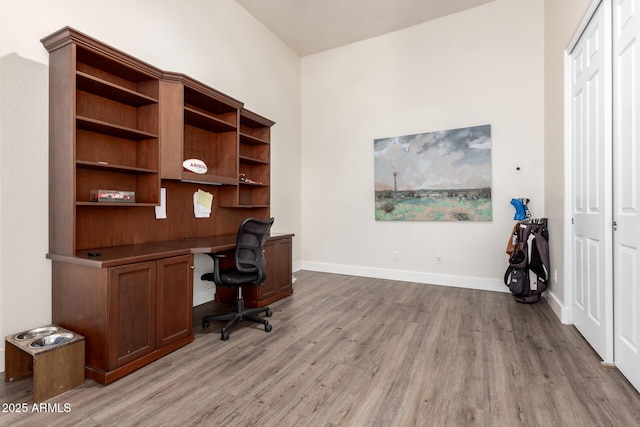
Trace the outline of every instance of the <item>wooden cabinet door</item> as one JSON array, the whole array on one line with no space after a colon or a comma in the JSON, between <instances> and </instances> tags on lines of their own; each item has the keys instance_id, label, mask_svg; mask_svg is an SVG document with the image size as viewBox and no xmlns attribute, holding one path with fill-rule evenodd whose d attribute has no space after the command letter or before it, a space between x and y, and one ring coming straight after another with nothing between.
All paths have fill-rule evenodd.
<instances>
[{"instance_id":1,"label":"wooden cabinet door","mask_svg":"<svg viewBox=\"0 0 640 427\"><path fill-rule=\"evenodd\" d=\"M193 255L188 255L174 257L157 260L157 305L156 334L156 347L159 348L184 337L189 336L192 332L193 276Z\"/></svg>"},{"instance_id":2,"label":"wooden cabinet door","mask_svg":"<svg viewBox=\"0 0 640 427\"><path fill-rule=\"evenodd\" d=\"M156 261L150 261L110 268L109 315L110 334L109 345L109 363L111 369L122 366L151 352L155 349L156 288Z\"/></svg>"},{"instance_id":3,"label":"wooden cabinet door","mask_svg":"<svg viewBox=\"0 0 640 427\"><path fill-rule=\"evenodd\" d=\"M264 254L266 262L266 274L267 276L262 286L256 288L256 301L252 304L258 305L260 301L273 297L277 293L278 287L277 281L275 273L278 262L276 258L276 246L274 241L266 241L264 247Z\"/></svg>"},{"instance_id":4,"label":"wooden cabinet door","mask_svg":"<svg viewBox=\"0 0 640 427\"><path fill-rule=\"evenodd\" d=\"M245 303L251 307L262 307L289 295L292 293L292 285L291 281L292 269L292 242L290 237L289 238L271 239L266 242L264 247L267 271L267 277L262 286L250 288L249 293L245 293Z\"/></svg>"},{"instance_id":5,"label":"wooden cabinet door","mask_svg":"<svg viewBox=\"0 0 640 427\"><path fill-rule=\"evenodd\" d=\"M274 268L274 273L273 273L277 288L275 292L280 293L292 292L292 238L285 238L275 241L275 254L274 258L276 261Z\"/></svg>"}]
</instances>

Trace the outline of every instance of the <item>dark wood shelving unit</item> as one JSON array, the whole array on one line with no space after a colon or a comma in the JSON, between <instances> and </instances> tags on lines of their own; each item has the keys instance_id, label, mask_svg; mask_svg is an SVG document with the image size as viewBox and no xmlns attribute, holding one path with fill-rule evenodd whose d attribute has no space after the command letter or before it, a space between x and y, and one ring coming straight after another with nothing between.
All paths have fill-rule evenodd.
<instances>
[{"instance_id":1,"label":"dark wood shelving unit","mask_svg":"<svg viewBox=\"0 0 640 427\"><path fill-rule=\"evenodd\" d=\"M41 41L49 53L50 173L49 201L50 227L48 258L52 260L52 322L86 337L85 375L102 383L110 383L192 341L193 253L233 250L238 225L249 216L263 219L270 218L270 130L274 122L243 108L243 103L183 74L164 71L66 26ZM291 294L291 234L269 237L265 250L270 270L268 280L251 295L248 305L259 306ZM209 191L213 197L212 218L194 218L193 194L199 190ZM115 190L135 193L135 202L91 202L91 190ZM160 204L160 188L167 189L167 219L157 220L152 208ZM197 174L182 167L186 159L200 159L208 166L205 174ZM257 183L239 182L240 173ZM225 299L225 289L218 289L216 299Z\"/></svg>"}]
</instances>

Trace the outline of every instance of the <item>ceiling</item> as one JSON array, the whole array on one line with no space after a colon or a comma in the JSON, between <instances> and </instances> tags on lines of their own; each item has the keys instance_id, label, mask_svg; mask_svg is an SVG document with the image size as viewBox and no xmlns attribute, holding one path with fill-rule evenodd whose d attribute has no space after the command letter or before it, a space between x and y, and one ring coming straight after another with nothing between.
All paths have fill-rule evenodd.
<instances>
[{"instance_id":1,"label":"ceiling","mask_svg":"<svg viewBox=\"0 0 640 427\"><path fill-rule=\"evenodd\" d=\"M285 43L301 56L305 56L392 32L484 4L494 0L235 0Z\"/></svg>"}]
</instances>

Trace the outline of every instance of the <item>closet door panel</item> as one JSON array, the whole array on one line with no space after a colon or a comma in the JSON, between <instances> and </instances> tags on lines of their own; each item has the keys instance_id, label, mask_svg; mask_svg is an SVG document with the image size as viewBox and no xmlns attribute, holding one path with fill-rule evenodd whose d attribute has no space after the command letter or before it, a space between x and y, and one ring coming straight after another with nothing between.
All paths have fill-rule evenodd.
<instances>
[{"instance_id":1,"label":"closet door panel","mask_svg":"<svg viewBox=\"0 0 640 427\"><path fill-rule=\"evenodd\" d=\"M571 54L572 150L572 222L573 292L571 304L573 324L607 364L613 362L612 264L611 257L611 114L611 91L607 89L607 82L611 80L610 19L609 10L603 2L598 8Z\"/></svg>"},{"instance_id":2,"label":"closet door panel","mask_svg":"<svg viewBox=\"0 0 640 427\"><path fill-rule=\"evenodd\" d=\"M638 0L614 0L613 5L613 74L614 102L613 183L614 187L613 212L615 222L613 240L615 319L615 364L636 388L640 389L640 298L640 219L638 201L640 199L639 180L640 157L638 153L640 117L640 69L639 65L640 53L640 21L638 17Z\"/></svg>"}]
</instances>

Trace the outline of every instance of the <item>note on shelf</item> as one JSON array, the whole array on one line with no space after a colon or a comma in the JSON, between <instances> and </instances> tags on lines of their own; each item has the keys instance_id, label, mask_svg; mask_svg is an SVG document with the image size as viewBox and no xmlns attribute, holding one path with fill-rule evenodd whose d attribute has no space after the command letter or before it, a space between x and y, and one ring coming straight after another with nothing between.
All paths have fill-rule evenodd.
<instances>
[{"instance_id":1,"label":"note on shelf","mask_svg":"<svg viewBox=\"0 0 640 427\"><path fill-rule=\"evenodd\" d=\"M206 218L210 217L213 198L212 194L199 189L193 196L194 210L194 214L196 218Z\"/></svg>"},{"instance_id":2,"label":"note on shelf","mask_svg":"<svg viewBox=\"0 0 640 427\"><path fill-rule=\"evenodd\" d=\"M166 207L166 188L161 188L160 191L160 205L155 207L155 211L156 219L165 219L167 218Z\"/></svg>"}]
</instances>

